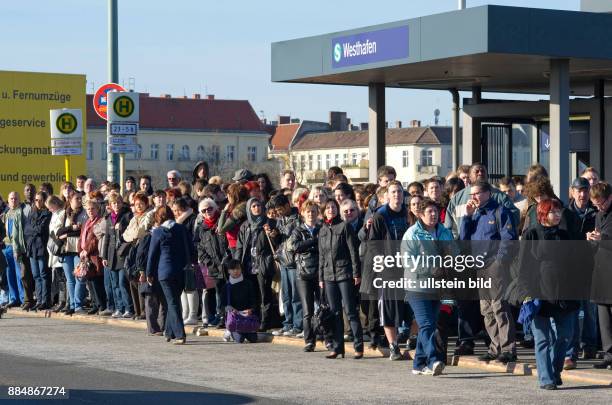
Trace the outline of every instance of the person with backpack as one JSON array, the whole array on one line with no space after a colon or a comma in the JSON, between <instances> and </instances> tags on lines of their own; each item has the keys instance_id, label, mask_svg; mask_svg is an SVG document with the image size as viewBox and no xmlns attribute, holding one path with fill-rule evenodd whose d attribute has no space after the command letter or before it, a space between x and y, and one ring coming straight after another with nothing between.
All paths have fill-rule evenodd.
<instances>
[{"instance_id":1,"label":"person with backpack","mask_svg":"<svg viewBox=\"0 0 612 405\"><path fill-rule=\"evenodd\" d=\"M325 291L327 301L336 318L334 327L332 351L325 357L329 359L343 358L345 353L343 331L343 308L347 314L354 337L355 359L361 359L363 355L363 332L355 301L354 286L361 284L361 269L356 236L350 224L342 221L337 200L330 200L326 202L323 214L324 222L319 233L318 249L319 253L319 287Z\"/></svg>"},{"instance_id":2,"label":"person with backpack","mask_svg":"<svg viewBox=\"0 0 612 405\"><path fill-rule=\"evenodd\" d=\"M279 260L281 276L281 297L283 304L285 318L283 324L283 328L273 332L273 336L296 336L301 337L303 325L303 309L297 287L295 252L289 248L288 241L293 231L300 223L299 213L297 208L291 206L288 198L282 194L278 194L270 199L269 204L271 208L275 210L276 215L277 227L280 233L280 245L277 251L277 256Z\"/></svg>"},{"instance_id":3,"label":"person with backpack","mask_svg":"<svg viewBox=\"0 0 612 405\"><path fill-rule=\"evenodd\" d=\"M305 352L313 352L316 345L316 334L312 324L312 320L314 313L314 304L320 300L320 289L318 283L319 262L318 239L321 226L318 220L318 216L320 211L318 204L312 200L308 200L302 205L301 212L302 221L292 232L291 236L287 242L289 250L295 252L296 274L296 284L303 310L303 318L302 322L303 326L305 344L304 349Z\"/></svg>"}]
</instances>

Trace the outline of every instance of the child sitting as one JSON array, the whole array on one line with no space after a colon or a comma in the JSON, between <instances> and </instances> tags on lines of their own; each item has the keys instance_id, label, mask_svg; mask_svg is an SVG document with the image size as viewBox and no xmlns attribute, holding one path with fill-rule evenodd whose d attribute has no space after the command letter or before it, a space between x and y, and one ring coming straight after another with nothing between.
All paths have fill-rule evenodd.
<instances>
[{"instance_id":1,"label":"child sitting","mask_svg":"<svg viewBox=\"0 0 612 405\"><path fill-rule=\"evenodd\" d=\"M221 292L221 303L226 308L227 320L226 324L227 328L224 337L225 342L232 339L237 343L242 343L246 340L251 343L257 342L257 330L259 326L259 322L257 317L254 313L254 309L256 305L256 297L254 287L250 280L243 278L241 263L237 260L232 259L227 262L227 266L229 273L229 277L228 282ZM230 321L230 317L235 317L237 321L236 323Z\"/></svg>"}]
</instances>

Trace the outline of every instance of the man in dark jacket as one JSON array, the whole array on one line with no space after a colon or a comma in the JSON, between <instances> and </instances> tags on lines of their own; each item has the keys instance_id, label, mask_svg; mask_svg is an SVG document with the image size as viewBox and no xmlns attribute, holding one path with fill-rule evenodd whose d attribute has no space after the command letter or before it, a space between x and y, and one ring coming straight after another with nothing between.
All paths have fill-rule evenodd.
<instances>
[{"instance_id":1,"label":"man in dark jacket","mask_svg":"<svg viewBox=\"0 0 612 405\"><path fill-rule=\"evenodd\" d=\"M275 210L276 215L277 227L280 233L280 246L277 253L280 262L281 280L281 292L285 318L282 329L272 333L276 336L294 336L301 335L303 328L303 314L301 302L297 289L296 280L296 273L295 252L289 249L288 241L294 229L299 225L300 221L299 213L297 208L291 206L288 198L283 194L278 194L271 199L269 203L270 207Z\"/></svg>"},{"instance_id":2,"label":"man in dark jacket","mask_svg":"<svg viewBox=\"0 0 612 405\"><path fill-rule=\"evenodd\" d=\"M583 355L583 359L594 359L597 352L598 339L597 320L597 305L587 300L581 300L580 305L584 314L582 331L579 325L579 311L575 311L574 322L574 333L567 352L564 364L564 369L567 370L576 368L576 364L582 345ZM576 222L576 232L579 239L586 240L586 234L592 232L595 228L597 210L591 202L589 197L590 187L589 181L582 177L578 177L572 182L571 193L571 199L567 209L575 214ZM586 255L581 259L582 273L590 277L592 272L594 263L591 256Z\"/></svg>"},{"instance_id":3,"label":"man in dark jacket","mask_svg":"<svg viewBox=\"0 0 612 405\"><path fill-rule=\"evenodd\" d=\"M199 179L205 180L207 184L210 176L208 163L205 161L198 161L195 165L192 174L193 178L192 182L192 186Z\"/></svg>"},{"instance_id":4,"label":"man in dark jacket","mask_svg":"<svg viewBox=\"0 0 612 405\"><path fill-rule=\"evenodd\" d=\"M590 188L590 197L593 204L599 211L596 219L595 230L587 234L587 240L598 241L597 249L595 257L595 265L592 282L592 297L594 301L599 303L598 308L599 322L604 358L601 362L595 364L594 367L600 369L612 369L612 301L609 288L612 283L612 278L609 265L612 261L612 186L607 183L599 183Z\"/></svg>"},{"instance_id":5,"label":"man in dark jacket","mask_svg":"<svg viewBox=\"0 0 612 405\"><path fill-rule=\"evenodd\" d=\"M499 298L501 293L496 291L495 285L503 284L503 273L509 270L512 257L509 249L511 245L503 242L517 239L515 223L510 210L492 198L492 189L489 183L478 179L470 188L470 200L466 202L465 215L461 221L460 234L461 240L479 241L471 243L471 254L475 257L480 256L485 257L485 268L480 271L491 276L493 286L487 295L481 296L480 309L485 321L485 327L491 340L488 352L478 358L482 361L488 361L497 360L503 363L516 361L515 326L509 303L505 300Z\"/></svg>"}]
</instances>

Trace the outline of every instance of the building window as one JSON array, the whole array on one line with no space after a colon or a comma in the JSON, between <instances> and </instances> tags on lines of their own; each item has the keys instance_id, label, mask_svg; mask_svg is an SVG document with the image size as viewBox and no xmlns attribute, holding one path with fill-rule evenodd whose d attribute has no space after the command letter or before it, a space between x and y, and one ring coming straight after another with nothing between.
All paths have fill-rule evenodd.
<instances>
[{"instance_id":1,"label":"building window","mask_svg":"<svg viewBox=\"0 0 612 405\"><path fill-rule=\"evenodd\" d=\"M181 153L179 159L185 161L190 160L190 149L188 145L183 145L181 149Z\"/></svg>"},{"instance_id":2,"label":"building window","mask_svg":"<svg viewBox=\"0 0 612 405\"><path fill-rule=\"evenodd\" d=\"M212 145L211 148L211 159L212 163L217 164L219 163L220 159L220 147L217 145Z\"/></svg>"},{"instance_id":3,"label":"building window","mask_svg":"<svg viewBox=\"0 0 612 405\"><path fill-rule=\"evenodd\" d=\"M354 167L355 166L358 164L358 154L356 153L352 153L352 158L351 163Z\"/></svg>"},{"instance_id":4,"label":"building window","mask_svg":"<svg viewBox=\"0 0 612 405\"><path fill-rule=\"evenodd\" d=\"M196 152L197 156L197 160L205 160L205 150L204 146L200 145L197 148Z\"/></svg>"},{"instance_id":5,"label":"building window","mask_svg":"<svg viewBox=\"0 0 612 405\"><path fill-rule=\"evenodd\" d=\"M304 171L306 168L306 157L305 155L301 155L300 158L300 171Z\"/></svg>"},{"instance_id":6,"label":"building window","mask_svg":"<svg viewBox=\"0 0 612 405\"><path fill-rule=\"evenodd\" d=\"M339 154L335 154L334 157L334 166L339 166L340 162L339 161Z\"/></svg>"},{"instance_id":7,"label":"building window","mask_svg":"<svg viewBox=\"0 0 612 405\"><path fill-rule=\"evenodd\" d=\"M140 160L142 157L142 147L139 143L138 145L137 143L135 151L132 154L132 159L135 160Z\"/></svg>"},{"instance_id":8,"label":"building window","mask_svg":"<svg viewBox=\"0 0 612 405\"><path fill-rule=\"evenodd\" d=\"M324 168L329 169L331 166L331 154L326 154L326 167Z\"/></svg>"},{"instance_id":9,"label":"building window","mask_svg":"<svg viewBox=\"0 0 612 405\"><path fill-rule=\"evenodd\" d=\"M363 160L367 160L368 158L368 153L365 152L361 154L361 159Z\"/></svg>"},{"instance_id":10,"label":"building window","mask_svg":"<svg viewBox=\"0 0 612 405\"><path fill-rule=\"evenodd\" d=\"M167 160L169 161L173 161L174 159L174 144L167 144Z\"/></svg>"},{"instance_id":11,"label":"building window","mask_svg":"<svg viewBox=\"0 0 612 405\"><path fill-rule=\"evenodd\" d=\"M105 142L102 143L101 152L101 160L106 162L108 154L108 150L107 143Z\"/></svg>"},{"instance_id":12,"label":"building window","mask_svg":"<svg viewBox=\"0 0 612 405\"><path fill-rule=\"evenodd\" d=\"M159 144L151 144L150 149L150 159L153 160L159 160Z\"/></svg>"},{"instance_id":13,"label":"building window","mask_svg":"<svg viewBox=\"0 0 612 405\"><path fill-rule=\"evenodd\" d=\"M433 164L433 151L428 149L423 149L420 154L420 158L421 166L432 166Z\"/></svg>"},{"instance_id":14,"label":"building window","mask_svg":"<svg viewBox=\"0 0 612 405\"><path fill-rule=\"evenodd\" d=\"M87 142L87 146L86 157L87 160L93 160L93 142Z\"/></svg>"},{"instance_id":15,"label":"building window","mask_svg":"<svg viewBox=\"0 0 612 405\"><path fill-rule=\"evenodd\" d=\"M344 154L343 155L343 163L341 163L345 166L348 165L348 154L346 153Z\"/></svg>"},{"instance_id":16,"label":"building window","mask_svg":"<svg viewBox=\"0 0 612 405\"><path fill-rule=\"evenodd\" d=\"M255 146L251 146L247 147L247 160L251 162L255 162L257 159L257 147Z\"/></svg>"},{"instance_id":17,"label":"building window","mask_svg":"<svg viewBox=\"0 0 612 405\"><path fill-rule=\"evenodd\" d=\"M409 167L409 152L408 150L404 150L402 153L402 167L407 168L405 167Z\"/></svg>"},{"instance_id":18,"label":"building window","mask_svg":"<svg viewBox=\"0 0 612 405\"><path fill-rule=\"evenodd\" d=\"M314 161L313 155L309 154L308 159L308 170L311 171L313 170L313 159Z\"/></svg>"},{"instance_id":19,"label":"building window","mask_svg":"<svg viewBox=\"0 0 612 405\"><path fill-rule=\"evenodd\" d=\"M317 155L317 170L322 170L322 155Z\"/></svg>"},{"instance_id":20,"label":"building window","mask_svg":"<svg viewBox=\"0 0 612 405\"><path fill-rule=\"evenodd\" d=\"M226 160L231 163L233 163L235 158L235 146L233 145L228 145L226 148Z\"/></svg>"}]
</instances>

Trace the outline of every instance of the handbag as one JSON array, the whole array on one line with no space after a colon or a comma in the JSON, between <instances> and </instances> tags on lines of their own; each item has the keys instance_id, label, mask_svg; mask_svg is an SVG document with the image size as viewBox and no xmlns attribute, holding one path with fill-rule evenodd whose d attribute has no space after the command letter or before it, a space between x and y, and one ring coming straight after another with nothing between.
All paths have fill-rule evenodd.
<instances>
[{"instance_id":1,"label":"handbag","mask_svg":"<svg viewBox=\"0 0 612 405\"><path fill-rule=\"evenodd\" d=\"M325 336L334 331L335 320L335 316L326 300L324 290L321 290L321 297L320 304L314 314L312 318L312 326L315 334Z\"/></svg>"},{"instance_id":2,"label":"handbag","mask_svg":"<svg viewBox=\"0 0 612 405\"><path fill-rule=\"evenodd\" d=\"M204 264L199 264L200 271L204 279L204 287L207 289L212 289L216 287L216 279L209 275L209 271L207 266Z\"/></svg>"},{"instance_id":3,"label":"handbag","mask_svg":"<svg viewBox=\"0 0 612 405\"><path fill-rule=\"evenodd\" d=\"M260 327L260 322L258 317L254 314L248 315L244 315L238 311L234 310L235 311L229 311L226 315L225 323L226 329L231 332L244 333L255 333ZM231 285L229 282L226 287L228 302L231 302Z\"/></svg>"},{"instance_id":4,"label":"handbag","mask_svg":"<svg viewBox=\"0 0 612 405\"><path fill-rule=\"evenodd\" d=\"M184 291L190 292L191 291L195 291L196 289L196 283L195 266L190 263L185 266L184 271Z\"/></svg>"},{"instance_id":5,"label":"handbag","mask_svg":"<svg viewBox=\"0 0 612 405\"><path fill-rule=\"evenodd\" d=\"M96 266L90 260L86 259L79 262L77 266L74 271L74 276L77 278L87 280L93 279L96 276L97 272Z\"/></svg>"},{"instance_id":6,"label":"handbag","mask_svg":"<svg viewBox=\"0 0 612 405\"><path fill-rule=\"evenodd\" d=\"M51 232L47 244L47 248L50 254L54 256L61 257L65 256L65 239L60 239L56 237L55 233Z\"/></svg>"}]
</instances>

